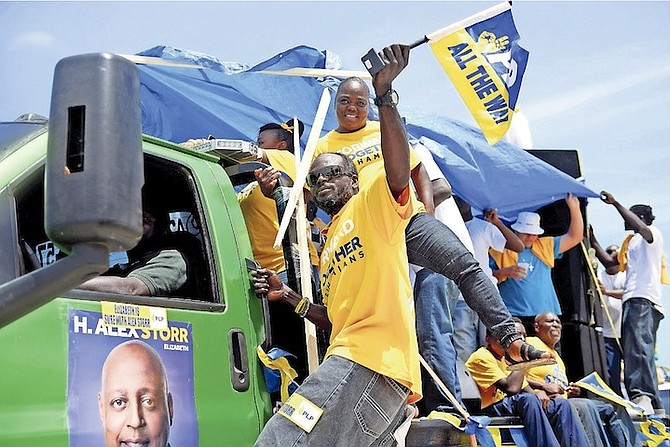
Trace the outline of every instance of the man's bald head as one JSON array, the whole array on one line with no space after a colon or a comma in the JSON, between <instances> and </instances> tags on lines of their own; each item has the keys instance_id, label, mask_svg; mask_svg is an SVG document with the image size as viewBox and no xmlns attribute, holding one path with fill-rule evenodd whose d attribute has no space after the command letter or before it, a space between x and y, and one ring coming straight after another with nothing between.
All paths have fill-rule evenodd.
<instances>
[{"instance_id":1,"label":"man's bald head","mask_svg":"<svg viewBox=\"0 0 670 447\"><path fill-rule=\"evenodd\" d=\"M535 322L534 326L537 337L550 347L553 348L560 340L562 332L562 324L559 317L554 312L545 312L538 314L535 318Z\"/></svg>"},{"instance_id":2,"label":"man's bald head","mask_svg":"<svg viewBox=\"0 0 670 447\"><path fill-rule=\"evenodd\" d=\"M168 383L166 371L159 354L146 343L136 340L131 340L115 347L106 358L102 369L101 388L98 398L100 416L104 429L106 447L137 443L152 447L166 447L173 415L173 406L172 397L168 390Z\"/></svg>"}]
</instances>

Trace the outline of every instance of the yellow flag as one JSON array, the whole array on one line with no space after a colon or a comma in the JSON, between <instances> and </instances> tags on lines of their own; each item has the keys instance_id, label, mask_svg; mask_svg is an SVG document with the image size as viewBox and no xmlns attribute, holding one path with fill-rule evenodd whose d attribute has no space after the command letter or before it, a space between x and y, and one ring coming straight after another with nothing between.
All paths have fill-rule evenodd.
<instances>
[{"instance_id":1,"label":"yellow flag","mask_svg":"<svg viewBox=\"0 0 670 447\"><path fill-rule=\"evenodd\" d=\"M438 61L451 80L477 122L489 144L494 144L500 140L510 127L529 53L518 45L519 35L516 29L511 12L511 6L507 1L457 23L426 36Z\"/></svg>"}]
</instances>

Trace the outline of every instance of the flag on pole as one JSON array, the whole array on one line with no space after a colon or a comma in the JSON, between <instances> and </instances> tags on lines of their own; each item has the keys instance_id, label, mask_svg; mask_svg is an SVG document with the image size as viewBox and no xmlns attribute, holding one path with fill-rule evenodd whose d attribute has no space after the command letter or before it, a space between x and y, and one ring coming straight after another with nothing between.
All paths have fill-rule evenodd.
<instances>
[{"instance_id":1,"label":"flag on pole","mask_svg":"<svg viewBox=\"0 0 670 447\"><path fill-rule=\"evenodd\" d=\"M505 134L511 123L529 53L518 45L519 35L514 23L509 2L504 2L426 36L438 61L450 78L478 124L490 145L496 144Z\"/></svg>"}]
</instances>

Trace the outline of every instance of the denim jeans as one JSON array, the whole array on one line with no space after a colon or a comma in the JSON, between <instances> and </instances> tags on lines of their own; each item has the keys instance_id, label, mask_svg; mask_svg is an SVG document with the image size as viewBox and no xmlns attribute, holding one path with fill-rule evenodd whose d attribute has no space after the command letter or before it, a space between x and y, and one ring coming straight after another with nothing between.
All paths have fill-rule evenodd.
<instances>
[{"instance_id":1,"label":"denim jeans","mask_svg":"<svg viewBox=\"0 0 670 447\"><path fill-rule=\"evenodd\" d=\"M620 396L623 396L621 384L621 364L622 356L620 347L615 338L604 337L604 341L609 377L608 384L611 389Z\"/></svg>"},{"instance_id":2,"label":"denim jeans","mask_svg":"<svg viewBox=\"0 0 670 447\"><path fill-rule=\"evenodd\" d=\"M498 339L506 349L513 341L521 338L515 328L512 318L495 286L482 270L474 257L448 227L423 211L412 217L405 231L408 258L410 263L424 267L441 274L455 282L469 307L477 313L484 324Z\"/></svg>"},{"instance_id":3,"label":"denim jeans","mask_svg":"<svg viewBox=\"0 0 670 447\"><path fill-rule=\"evenodd\" d=\"M655 309L649 300L642 298L630 298L623 303L622 326L622 343L625 368L624 372L625 384L629 399L633 399L645 395L651 399L653 408L663 408L658 391L658 382L654 354L659 324L663 316L659 311Z\"/></svg>"},{"instance_id":4,"label":"denim jeans","mask_svg":"<svg viewBox=\"0 0 670 447\"><path fill-rule=\"evenodd\" d=\"M569 401L579 414L585 429L590 446L610 445L612 447L637 447L641 445L641 440L637 439L636 431L628 413L624 410L617 412L612 404L597 399L575 398L570 398Z\"/></svg>"},{"instance_id":5,"label":"denim jeans","mask_svg":"<svg viewBox=\"0 0 670 447\"><path fill-rule=\"evenodd\" d=\"M456 309L453 315L453 324L454 328L453 339L453 344L458 357L463 363L467 362L470 355L480 347L486 345L485 336L486 330L477 314L462 300L458 300L456 304Z\"/></svg>"},{"instance_id":6,"label":"denim jeans","mask_svg":"<svg viewBox=\"0 0 670 447\"><path fill-rule=\"evenodd\" d=\"M456 365L456 354L452 340L453 329L451 312L458 296L458 291L454 283L443 276L424 268L417 273L414 288L417 337L420 354L462 406L460 384L458 380ZM450 410L454 408L452 404L429 375L422 368L423 398L419 404L422 408L422 413L428 414L439 407L441 411Z\"/></svg>"},{"instance_id":7,"label":"denim jeans","mask_svg":"<svg viewBox=\"0 0 670 447\"><path fill-rule=\"evenodd\" d=\"M506 397L502 400L484 409L483 412L492 416L519 415L524 422L524 430L529 446L540 447L559 447L588 446L585 434L577 416L566 399L551 399L547 410L544 412L539 398L531 393L523 392L515 395Z\"/></svg>"},{"instance_id":8,"label":"denim jeans","mask_svg":"<svg viewBox=\"0 0 670 447\"><path fill-rule=\"evenodd\" d=\"M278 412L269 420L256 442L255 446L334 446L348 447L357 446L395 446L393 434L405 417L405 408L409 390L395 381L347 359L337 356L329 356L303 383L295 392L307 399L324 411L322 415L309 434Z\"/></svg>"},{"instance_id":9,"label":"denim jeans","mask_svg":"<svg viewBox=\"0 0 670 447\"><path fill-rule=\"evenodd\" d=\"M593 402L588 399L576 398L570 398L568 401L578 415L581 423L585 431L589 446L598 447L610 447L606 434L604 430L603 424L597 409Z\"/></svg>"}]
</instances>

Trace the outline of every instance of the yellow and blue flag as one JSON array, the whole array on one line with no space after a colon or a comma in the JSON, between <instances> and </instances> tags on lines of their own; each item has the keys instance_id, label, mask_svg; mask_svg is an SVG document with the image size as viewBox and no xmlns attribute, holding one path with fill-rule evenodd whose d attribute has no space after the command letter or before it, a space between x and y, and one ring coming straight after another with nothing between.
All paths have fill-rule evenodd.
<instances>
[{"instance_id":1,"label":"yellow and blue flag","mask_svg":"<svg viewBox=\"0 0 670 447\"><path fill-rule=\"evenodd\" d=\"M503 137L510 126L520 90L522 78L528 61L528 52L518 45L519 35L513 20L510 2L504 2L426 36L437 59L453 83L480 127L489 144L493 145Z\"/></svg>"},{"instance_id":2,"label":"yellow and blue flag","mask_svg":"<svg viewBox=\"0 0 670 447\"><path fill-rule=\"evenodd\" d=\"M576 385L589 391L611 402L636 411L642 413L644 409L630 401L622 398L613 391L603 380L596 371L579 380Z\"/></svg>"}]
</instances>

